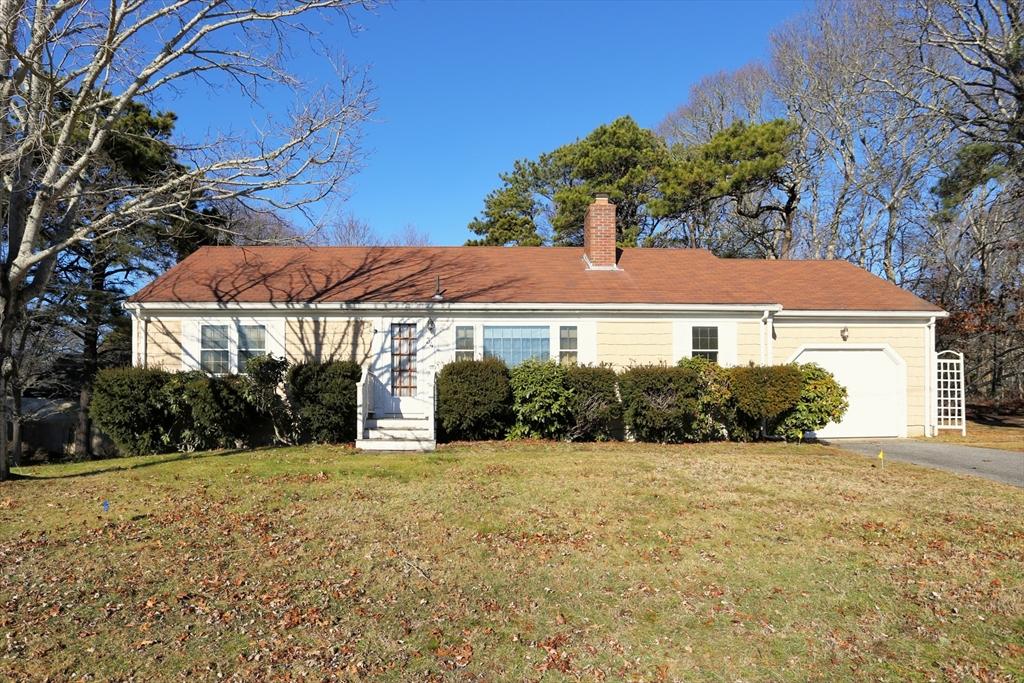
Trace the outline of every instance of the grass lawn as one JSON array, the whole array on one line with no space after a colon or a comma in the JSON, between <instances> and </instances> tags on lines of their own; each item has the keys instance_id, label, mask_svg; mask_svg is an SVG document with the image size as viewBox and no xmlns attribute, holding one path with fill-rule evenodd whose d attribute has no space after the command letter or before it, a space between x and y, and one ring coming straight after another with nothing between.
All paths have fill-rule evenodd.
<instances>
[{"instance_id":1,"label":"grass lawn","mask_svg":"<svg viewBox=\"0 0 1024 683\"><path fill-rule=\"evenodd\" d=\"M1024 675L1024 489L893 463L877 469L873 461L816 445L715 445L705 446L488 444L450 447L431 455L364 455L340 448L301 448L228 454L153 457L22 469L29 478L0 486L0 680L96 678L185 680L277 678L536 680L1020 680Z\"/></svg>"},{"instance_id":2,"label":"grass lawn","mask_svg":"<svg viewBox=\"0 0 1024 683\"><path fill-rule=\"evenodd\" d=\"M967 435L963 436L957 431L940 431L936 439L943 442L990 448L1020 451L1024 452L1024 426L1010 424L1002 425L991 425L969 420L967 426Z\"/></svg>"}]
</instances>

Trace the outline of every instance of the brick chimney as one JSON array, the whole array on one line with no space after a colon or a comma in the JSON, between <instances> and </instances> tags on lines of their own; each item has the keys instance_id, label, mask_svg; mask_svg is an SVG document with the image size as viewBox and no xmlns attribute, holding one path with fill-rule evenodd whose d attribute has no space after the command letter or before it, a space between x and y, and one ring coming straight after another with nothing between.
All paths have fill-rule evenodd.
<instances>
[{"instance_id":1,"label":"brick chimney","mask_svg":"<svg viewBox=\"0 0 1024 683\"><path fill-rule=\"evenodd\" d=\"M610 202L607 194L598 193L588 208L584 220L584 258L588 270L617 270L616 227L616 206Z\"/></svg>"}]
</instances>

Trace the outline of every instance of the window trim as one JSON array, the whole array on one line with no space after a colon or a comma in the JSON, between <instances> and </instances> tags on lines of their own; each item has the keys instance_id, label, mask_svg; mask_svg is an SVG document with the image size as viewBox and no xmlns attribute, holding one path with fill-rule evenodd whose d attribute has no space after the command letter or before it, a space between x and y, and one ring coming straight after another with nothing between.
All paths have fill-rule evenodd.
<instances>
[{"instance_id":1,"label":"window trim","mask_svg":"<svg viewBox=\"0 0 1024 683\"><path fill-rule=\"evenodd\" d=\"M453 316L439 323L438 332L442 335L443 363L455 361L456 355L456 327L473 327L473 360L483 360L483 330L484 326L501 327L547 327L549 331L549 360L559 362L560 327L577 327L577 362L584 365L596 363L596 321L592 319L573 317L526 318L489 316L483 317L476 316L468 317Z\"/></svg>"},{"instance_id":2,"label":"window trim","mask_svg":"<svg viewBox=\"0 0 1024 683\"><path fill-rule=\"evenodd\" d=\"M243 365L241 359L243 349L241 345L243 327L258 327L263 329L263 344L258 355L267 355L267 344L269 332L266 324L257 322L250 322L236 321L236 342L234 350L236 370L237 374L245 374ZM249 352L255 349L246 348L245 351ZM231 350L229 339L229 351Z\"/></svg>"},{"instance_id":3,"label":"window trim","mask_svg":"<svg viewBox=\"0 0 1024 683\"><path fill-rule=\"evenodd\" d=\"M229 364L228 375L240 374L244 368L239 368L238 344L240 325L256 325L263 326L265 330L265 342L264 353L280 358L288 358L285 342L286 317L273 318L225 315L181 318L181 364L178 369L189 371L203 371L201 361L202 327L209 325L228 325L228 340ZM171 315L162 320L175 320Z\"/></svg>"},{"instance_id":4,"label":"window trim","mask_svg":"<svg viewBox=\"0 0 1024 683\"><path fill-rule=\"evenodd\" d=\"M579 326L575 324L568 325L559 323L558 328L558 346L556 359L559 364L579 364ZM562 334L564 330L573 330L574 335L572 338L573 344L572 348L564 347ZM566 355L571 353L574 359L568 363L562 358Z\"/></svg>"},{"instance_id":5,"label":"window trim","mask_svg":"<svg viewBox=\"0 0 1024 683\"><path fill-rule=\"evenodd\" d=\"M690 329L690 357L694 358L698 357L705 358L718 364L721 353L721 337L719 325L692 325ZM714 349L705 344L700 347L696 345L698 330L702 331L707 330L714 330ZM713 358L709 358L706 354L713 354Z\"/></svg>"},{"instance_id":6,"label":"window trim","mask_svg":"<svg viewBox=\"0 0 1024 683\"><path fill-rule=\"evenodd\" d=\"M557 351L553 352L552 337L553 328L556 326L551 323L532 323L525 321L516 321L513 323L500 323L486 322L481 324L481 358L494 357L501 359L507 364L509 362L499 356L488 356L485 349L486 337L488 328L507 329L527 329L546 330L547 353L545 358L549 360L556 358ZM538 360L544 358L544 356L530 357Z\"/></svg>"},{"instance_id":7,"label":"window trim","mask_svg":"<svg viewBox=\"0 0 1024 683\"><path fill-rule=\"evenodd\" d=\"M454 329L453 359L456 361L463 360L474 360L479 357L477 347L477 325L473 324L461 324L455 323ZM468 348L459 348L459 330L469 330L469 340L470 344ZM460 358L460 354L464 355L468 353L469 357Z\"/></svg>"},{"instance_id":8,"label":"window trim","mask_svg":"<svg viewBox=\"0 0 1024 683\"><path fill-rule=\"evenodd\" d=\"M200 370L208 374L218 376L231 374L233 364L232 359L231 327L229 323L221 323L203 323L199 325L198 332L199 348L198 361ZM204 346L203 339L203 333L206 328L223 328L224 332L223 334L224 348ZM204 367L203 355L208 352L225 354L225 370L222 372L215 372Z\"/></svg>"}]
</instances>

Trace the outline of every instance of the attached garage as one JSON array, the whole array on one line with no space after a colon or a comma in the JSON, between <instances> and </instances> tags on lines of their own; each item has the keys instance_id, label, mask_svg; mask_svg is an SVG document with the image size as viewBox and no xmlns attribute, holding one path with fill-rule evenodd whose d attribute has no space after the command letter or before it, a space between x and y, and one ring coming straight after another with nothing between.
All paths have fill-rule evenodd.
<instances>
[{"instance_id":1,"label":"attached garage","mask_svg":"<svg viewBox=\"0 0 1024 683\"><path fill-rule=\"evenodd\" d=\"M877 437L905 437L907 433L907 367L902 358L886 345L868 346L807 346L798 351L793 360L800 363L815 363L831 372L848 391L849 408L843 420L837 424L831 424L814 434L820 438Z\"/></svg>"}]
</instances>

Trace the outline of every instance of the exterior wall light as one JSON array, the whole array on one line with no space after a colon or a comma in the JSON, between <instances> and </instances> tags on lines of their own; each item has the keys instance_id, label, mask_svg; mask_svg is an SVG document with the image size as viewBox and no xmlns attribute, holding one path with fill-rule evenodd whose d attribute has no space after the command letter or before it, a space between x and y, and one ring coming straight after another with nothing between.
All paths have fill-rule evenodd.
<instances>
[{"instance_id":1,"label":"exterior wall light","mask_svg":"<svg viewBox=\"0 0 1024 683\"><path fill-rule=\"evenodd\" d=\"M845 326L841 329L840 334L843 341L847 341L849 337L849 331L848 327Z\"/></svg>"}]
</instances>

